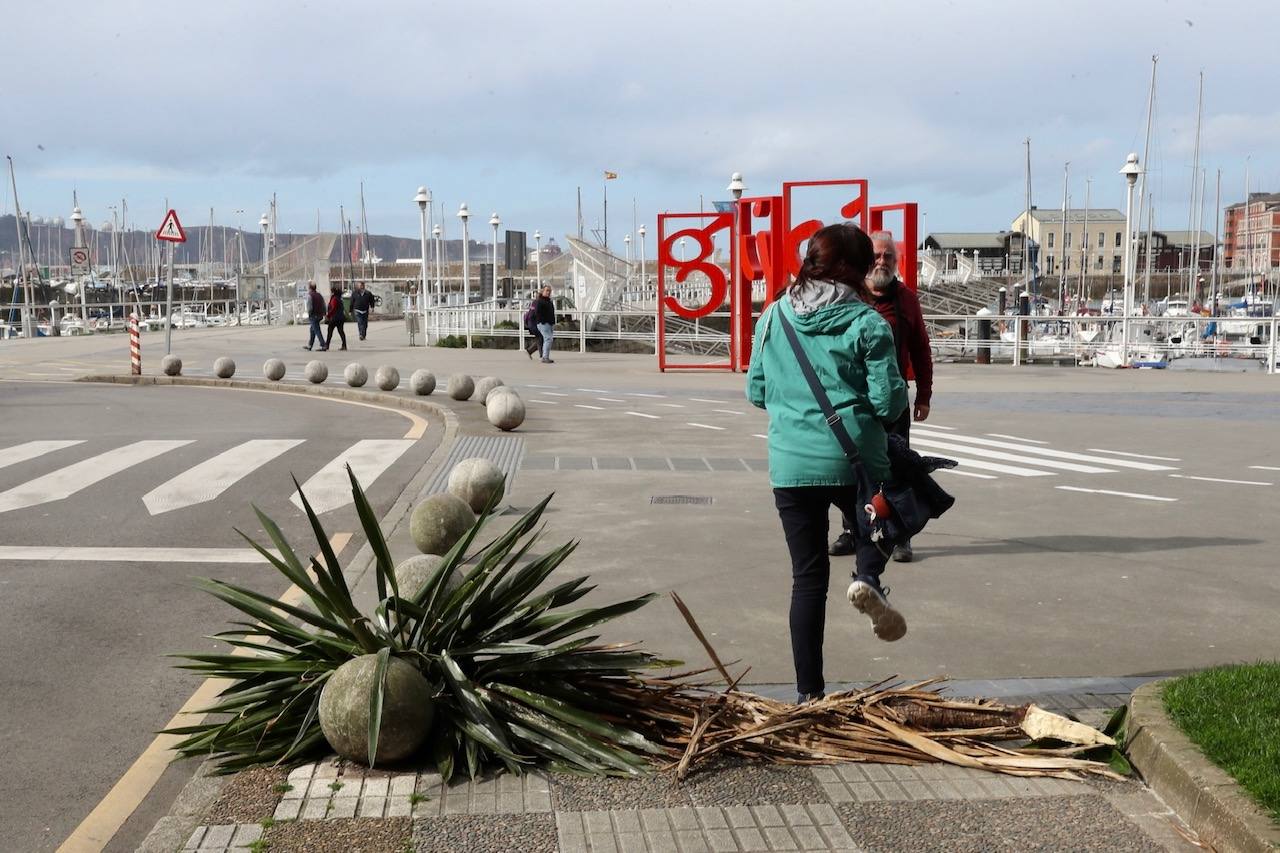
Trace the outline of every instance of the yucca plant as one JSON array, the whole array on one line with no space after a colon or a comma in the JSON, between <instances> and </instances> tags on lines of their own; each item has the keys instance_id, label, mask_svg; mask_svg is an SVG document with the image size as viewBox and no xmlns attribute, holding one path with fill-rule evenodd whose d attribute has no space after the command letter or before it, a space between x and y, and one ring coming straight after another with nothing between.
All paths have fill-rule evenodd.
<instances>
[{"instance_id":1,"label":"yucca plant","mask_svg":"<svg viewBox=\"0 0 1280 853\"><path fill-rule=\"evenodd\" d=\"M544 584L577 547L574 540L537 557L530 556L541 535L538 524L550 495L489 543L471 552L489 514L485 512L421 589L409 597L400 595L387 543L361 486L348 467L356 509L373 555L378 604L370 616L357 609L325 530L303 494L303 504L320 551L305 567L272 519L254 509L276 552L240 533L273 566L300 589L309 606L288 605L244 587L212 579L199 579L199 585L249 618L212 638L235 646L235 653L187 653L182 667L231 682L200 724L167 730L183 738L176 748L181 757L213 754L223 773L255 765L287 763L313 756L326 748L318 717L321 688L339 666L360 655L377 654L379 666L370 695L369 764L373 764L381 722L386 665L392 655L413 663L435 687L436 713L429 740L429 757L447 780L463 766L471 777L488 765L501 764L516 772L539 764L586 774L629 775L647 771L651 756L666 752L629 725L634 709L620 693L646 669L676 665L628 645L602 644L586 631L644 606L651 593L603 607L567 609L593 589L584 576L542 589ZM461 577L456 586L445 583L456 570Z\"/></svg>"}]
</instances>

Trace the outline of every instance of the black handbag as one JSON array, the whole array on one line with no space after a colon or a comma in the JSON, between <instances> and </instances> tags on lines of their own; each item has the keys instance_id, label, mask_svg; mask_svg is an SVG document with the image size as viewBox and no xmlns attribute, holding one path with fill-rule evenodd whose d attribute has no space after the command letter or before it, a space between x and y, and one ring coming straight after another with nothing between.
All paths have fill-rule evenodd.
<instances>
[{"instance_id":1,"label":"black handbag","mask_svg":"<svg viewBox=\"0 0 1280 853\"><path fill-rule=\"evenodd\" d=\"M854 520L860 537L866 537L884 552L920 533L930 520L938 517L953 505L954 499L933 482L927 472L932 468L955 465L953 461L920 457L905 447L905 443L889 441L892 463L912 464L907 455L924 462L923 466L916 465L910 476L873 485L861 461L858 448L831 403L811 363L802 348L794 329L781 310L774 309L805 378L830 428L855 474L858 505L863 509ZM917 491L915 483L926 485L925 491L933 496L931 500L925 500Z\"/></svg>"}]
</instances>

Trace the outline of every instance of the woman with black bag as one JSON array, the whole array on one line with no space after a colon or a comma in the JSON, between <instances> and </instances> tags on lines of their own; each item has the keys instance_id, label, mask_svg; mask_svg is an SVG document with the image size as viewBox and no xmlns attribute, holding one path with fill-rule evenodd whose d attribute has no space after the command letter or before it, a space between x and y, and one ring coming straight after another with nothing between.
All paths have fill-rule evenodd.
<instances>
[{"instance_id":1,"label":"woman with black bag","mask_svg":"<svg viewBox=\"0 0 1280 853\"><path fill-rule=\"evenodd\" d=\"M824 695L822 650L830 566L827 545L830 506L834 505L850 518L866 518L859 492L869 496L871 486L891 479L885 427L899 417L908 404L906 385L900 376L891 329L871 305L864 280L874 258L871 240L856 225L841 224L824 227L812 236L796 282L763 314L757 326L745 393L752 404L768 410L770 480L792 563L790 633L800 702ZM855 549L857 571L846 593L854 607L871 618L876 635L885 642L900 639L906 632L905 619L889 603L880 581L889 554L872 541L868 529L860 523Z\"/></svg>"}]
</instances>

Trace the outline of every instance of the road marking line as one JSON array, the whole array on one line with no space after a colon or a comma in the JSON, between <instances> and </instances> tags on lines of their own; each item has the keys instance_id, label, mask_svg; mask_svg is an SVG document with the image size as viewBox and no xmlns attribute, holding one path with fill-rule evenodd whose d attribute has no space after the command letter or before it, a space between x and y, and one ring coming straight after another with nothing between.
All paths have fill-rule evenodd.
<instances>
[{"instance_id":1,"label":"road marking line","mask_svg":"<svg viewBox=\"0 0 1280 853\"><path fill-rule=\"evenodd\" d=\"M1280 467L1257 465L1249 466L1251 469L1271 471L1280 471Z\"/></svg>"},{"instance_id":2,"label":"road marking line","mask_svg":"<svg viewBox=\"0 0 1280 853\"><path fill-rule=\"evenodd\" d=\"M543 391L544 395L551 396L564 397L571 396L566 393L547 391Z\"/></svg>"},{"instance_id":3,"label":"road marking line","mask_svg":"<svg viewBox=\"0 0 1280 853\"><path fill-rule=\"evenodd\" d=\"M685 406L681 404L664 403L660 403L655 405L666 407L675 408L685 408Z\"/></svg>"},{"instance_id":4,"label":"road marking line","mask_svg":"<svg viewBox=\"0 0 1280 853\"><path fill-rule=\"evenodd\" d=\"M601 401L612 402L628 402L625 400L620 398L604 397L598 397L597 399Z\"/></svg>"},{"instance_id":5,"label":"road marking line","mask_svg":"<svg viewBox=\"0 0 1280 853\"><path fill-rule=\"evenodd\" d=\"M1095 448L1088 448L1089 452L1103 453L1135 458L1159 461L1164 461L1181 462L1182 458L1167 457L1126 452Z\"/></svg>"},{"instance_id":6,"label":"road marking line","mask_svg":"<svg viewBox=\"0 0 1280 853\"><path fill-rule=\"evenodd\" d=\"M1108 466L1127 468L1146 471L1171 471L1177 468L1163 465L1124 460L1097 457L1079 453L1023 445L1002 441L958 435L932 435L927 428L912 427L912 440L914 441L917 434L928 437L977 445L1018 451L1039 456L1084 462L1102 463Z\"/></svg>"},{"instance_id":7,"label":"road marking line","mask_svg":"<svg viewBox=\"0 0 1280 853\"><path fill-rule=\"evenodd\" d=\"M601 407L593 405L585 404L573 404L578 408L582 408L592 410L598 410L596 411L604 410L605 407Z\"/></svg>"},{"instance_id":8,"label":"road marking line","mask_svg":"<svg viewBox=\"0 0 1280 853\"><path fill-rule=\"evenodd\" d=\"M698 402L714 404L718 404L724 402L720 400L714 400L702 398L689 398L691 401Z\"/></svg>"},{"instance_id":9,"label":"road marking line","mask_svg":"<svg viewBox=\"0 0 1280 853\"><path fill-rule=\"evenodd\" d=\"M660 419L660 417L655 415L643 413L632 411L628 411L624 414L650 419Z\"/></svg>"},{"instance_id":10,"label":"road marking line","mask_svg":"<svg viewBox=\"0 0 1280 853\"><path fill-rule=\"evenodd\" d=\"M627 392L628 396L643 397L647 398L664 399L667 395L636 392Z\"/></svg>"},{"instance_id":11,"label":"road marking line","mask_svg":"<svg viewBox=\"0 0 1280 853\"><path fill-rule=\"evenodd\" d=\"M977 473L975 472L963 471L956 469L945 468L937 470L955 475L985 479L998 479L998 477L994 475Z\"/></svg>"},{"instance_id":12,"label":"road marking line","mask_svg":"<svg viewBox=\"0 0 1280 853\"><path fill-rule=\"evenodd\" d=\"M985 435L990 437L1007 439L1019 442L1041 445L1047 445L1049 442L1038 440L1023 438L1016 436L1004 434L989 433Z\"/></svg>"},{"instance_id":13,"label":"road marking line","mask_svg":"<svg viewBox=\"0 0 1280 853\"><path fill-rule=\"evenodd\" d=\"M66 498L90 486L169 451L191 444L194 440L143 440L89 458L29 481L0 494L0 513L38 505Z\"/></svg>"},{"instance_id":14,"label":"road marking line","mask_svg":"<svg viewBox=\"0 0 1280 853\"><path fill-rule=\"evenodd\" d=\"M107 846L125 822L145 799L174 758L173 749L183 738L177 735L157 735L103 798L58 848L58 853L97 853ZM231 684L227 680L210 678L201 684L163 728L167 729L185 725L198 725L206 715L200 711L212 704L219 694ZM329 541L333 551L339 556L351 540L352 533L335 533ZM286 604L296 604L304 593L295 585L291 585L277 600ZM231 654L249 655L253 653L243 648L235 648Z\"/></svg>"},{"instance_id":15,"label":"road marking line","mask_svg":"<svg viewBox=\"0 0 1280 853\"><path fill-rule=\"evenodd\" d=\"M61 546L0 546L0 560L13 561L126 562L155 563L220 563L233 564L262 563L267 561L255 550L250 548L183 548L161 547L107 547L93 546L83 547Z\"/></svg>"},{"instance_id":16,"label":"road marking line","mask_svg":"<svg viewBox=\"0 0 1280 853\"><path fill-rule=\"evenodd\" d=\"M348 463L364 489L368 490L380 475L399 459L415 442L411 440L379 439L368 439L359 441L333 459L302 485L302 489L313 509L318 515L349 504L353 500L350 481L346 469ZM299 495L296 491L290 501L301 510L303 504Z\"/></svg>"},{"instance_id":17,"label":"road marking line","mask_svg":"<svg viewBox=\"0 0 1280 853\"><path fill-rule=\"evenodd\" d=\"M732 415L740 415L745 414L740 411L719 409L715 409L714 412L727 414Z\"/></svg>"},{"instance_id":18,"label":"road marking line","mask_svg":"<svg viewBox=\"0 0 1280 853\"><path fill-rule=\"evenodd\" d=\"M974 455L980 458L1010 461L1032 466L1083 473L1115 473L1114 469L1103 468L1051 459L1043 459L960 444L928 438L922 438L912 435L911 444Z\"/></svg>"},{"instance_id":19,"label":"road marking line","mask_svg":"<svg viewBox=\"0 0 1280 853\"><path fill-rule=\"evenodd\" d=\"M926 426L916 427L918 429L932 429L948 431L952 431L956 429L956 428L948 426L944 426L930 423Z\"/></svg>"},{"instance_id":20,"label":"road marking line","mask_svg":"<svg viewBox=\"0 0 1280 853\"><path fill-rule=\"evenodd\" d=\"M532 398L530 398L530 402L552 405L558 405L558 402Z\"/></svg>"},{"instance_id":21,"label":"road marking line","mask_svg":"<svg viewBox=\"0 0 1280 853\"><path fill-rule=\"evenodd\" d=\"M1079 487L1058 485L1054 489L1077 492L1118 496L1150 501L1165 502L1178 502L1178 498L1165 497L1136 493L1098 489L1092 489Z\"/></svg>"},{"instance_id":22,"label":"road marking line","mask_svg":"<svg viewBox=\"0 0 1280 853\"><path fill-rule=\"evenodd\" d=\"M147 493L142 500L152 516L216 499L230 487L262 466L291 449L303 443L304 439L249 440L185 471Z\"/></svg>"},{"instance_id":23,"label":"road marking line","mask_svg":"<svg viewBox=\"0 0 1280 853\"><path fill-rule=\"evenodd\" d=\"M949 453L941 454L943 458L952 459L967 468L974 468L1022 477L1057 476L1051 471L1045 471L1002 464L994 462L957 457ZM950 469L938 469L942 470L952 470Z\"/></svg>"},{"instance_id":24,"label":"road marking line","mask_svg":"<svg viewBox=\"0 0 1280 853\"><path fill-rule=\"evenodd\" d=\"M688 422L687 425L700 428L712 430L722 431L726 429L725 427L715 426L692 422Z\"/></svg>"},{"instance_id":25,"label":"road marking line","mask_svg":"<svg viewBox=\"0 0 1280 853\"><path fill-rule=\"evenodd\" d=\"M1263 486L1271 486L1275 484L1269 482L1253 481L1186 475L1177 474L1170 474L1169 477L1174 478L1193 480L1197 481L1244 485Z\"/></svg>"},{"instance_id":26,"label":"road marking line","mask_svg":"<svg viewBox=\"0 0 1280 853\"><path fill-rule=\"evenodd\" d=\"M84 443L83 440L47 440L43 441L30 441L0 450L0 468L27 461L58 450Z\"/></svg>"},{"instance_id":27,"label":"road marking line","mask_svg":"<svg viewBox=\"0 0 1280 853\"><path fill-rule=\"evenodd\" d=\"M60 371L73 372L82 372L84 368L74 367L64 367L60 366L55 369Z\"/></svg>"},{"instance_id":28,"label":"road marking line","mask_svg":"<svg viewBox=\"0 0 1280 853\"><path fill-rule=\"evenodd\" d=\"M407 440L417 440L424 435L428 427L427 420L412 412L398 407L327 396L308 396L307 399L314 399L334 403L365 407L398 414L409 420L412 425L403 437ZM218 386L182 386L187 387L205 388L209 390L273 394L277 394L282 392L265 389L229 388Z\"/></svg>"},{"instance_id":29,"label":"road marking line","mask_svg":"<svg viewBox=\"0 0 1280 853\"><path fill-rule=\"evenodd\" d=\"M603 394L614 393L605 389L579 388L575 390L582 392L594 393Z\"/></svg>"},{"instance_id":30,"label":"road marking line","mask_svg":"<svg viewBox=\"0 0 1280 853\"><path fill-rule=\"evenodd\" d=\"M560 387L555 385L550 385L530 383L524 383L528 387L546 389Z\"/></svg>"},{"instance_id":31,"label":"road marking line","mask_svg":"<svg viewBox=\"0 0 1280 853\"><path fill-rule=\"evenodd\" d=\"M764 434L752 434L752 437L754 437L767 440L768 436Z\"/></svg>"}]
</instances>

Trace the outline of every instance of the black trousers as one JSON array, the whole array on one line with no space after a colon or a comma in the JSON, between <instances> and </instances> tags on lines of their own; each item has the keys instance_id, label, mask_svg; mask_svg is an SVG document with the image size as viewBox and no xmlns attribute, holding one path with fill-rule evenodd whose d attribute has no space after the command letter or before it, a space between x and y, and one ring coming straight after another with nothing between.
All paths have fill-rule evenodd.
<instances>
[{"instance_id":1,"label":"black trousers","mask_svg":"<svg viewBox=\"0 0 1280 853\"><path fill-rule=\"evenodd\" d=\"M347 344L344 328L344 320L337 322L328 322L328 331L325 346L327 348L331 345L335 329L341 340L341 345L345 348Z\"/></svg>"},{"instance_id":2,"label":"black trousers","mask_svg":"<svg viewBox=\"0 0 1280 853\"><path fill-rule=\"evenodd\" d=\"M526 328L526 333L530 336L531 340L525 346L526 351L532 354L537 354L541 352L543 341L541 333L537 330L536 326Z\"/></svg>"},{"instance_id":3,"label":"black trousers","mask_svg":"<svg viewBox=\"0 0 1280 853\"><path fill-rule=\"evenodd\" d=\"M830 507L834 505L848 518L859 512L855 486L833 487L812 487L774 488L775 502L792 562L792 584L789 619L792 650L798 692L804 695L824 691L823 664L823 643L827 594L830 580L830 560L827 549ZM856 576L877 586L888 558L870 541L858 538L855 542Z\"/></svg>"},{"instance_id":4,"label":"black trousers","mask_svg":"<svg viewBox=\"0 0 1280 853\"><path fill-rule=\"evenodd\" d=\"M912 405L908 404L901 416L886 430L890 434L895 434L900 436L909 441L909 433L914 410ZM842 519L842 527L845 532L852 532L852 521L848 514L843 514Z\"/></svg>"},{"instance_id":5,"label":"black trousers","mask_svg":"<svg viewBox=\"0 0 1280 853\"><path fill-rule=\"evenodd\" d=\"M368 311L354 311L356 320L359 337L363 340L367 334L368 320Z\"/></svg>"}]
</instances>

